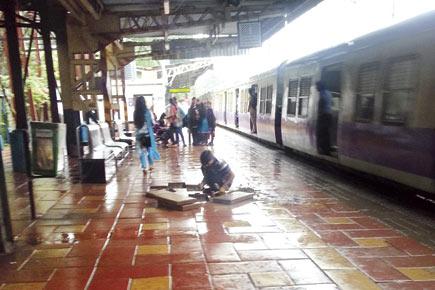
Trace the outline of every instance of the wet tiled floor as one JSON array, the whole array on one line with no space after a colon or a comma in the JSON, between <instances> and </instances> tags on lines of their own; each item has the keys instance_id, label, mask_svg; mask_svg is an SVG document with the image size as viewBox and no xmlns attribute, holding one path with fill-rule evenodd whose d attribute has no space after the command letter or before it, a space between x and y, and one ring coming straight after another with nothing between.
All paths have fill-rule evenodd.
<instances>
[{"instance_id":1,"label":"wet tiled floor","mask_svg":"<svg viewBox=\"0 0 435 290\"><path fill-rule=\"evenodd\" d=\"M429 224L426 228L417 215L406 221L414 224L413 231L406 231L407 224L400 221L405 217L390 210L389 214L379 214L379 203L372 201L355 203L353 199L364 191L286 156L282 152L264 147L227 131L219 130L214 151L229 163L237 174L234 187L255 188L257 195L253 201L232 205L225 205L208 203L196 210L181 212L156 208L156 202L143 196L149 183L176 182L199 183L201 177L198 160L202 147L172 148L161 150L162 161L158 162L150 178L144 178L135 160L127 160L107 185L85 184L76 183L74 176L64 179L38 179L34 181L38 220L30 221L26 186L21 176L8 174L7 183L12 211L16 246L15 254L0 256L0 289L276 289L435 289L435 250L408 236L420 232L430 245L434 238Z\"/></svg>"}]
</instances>

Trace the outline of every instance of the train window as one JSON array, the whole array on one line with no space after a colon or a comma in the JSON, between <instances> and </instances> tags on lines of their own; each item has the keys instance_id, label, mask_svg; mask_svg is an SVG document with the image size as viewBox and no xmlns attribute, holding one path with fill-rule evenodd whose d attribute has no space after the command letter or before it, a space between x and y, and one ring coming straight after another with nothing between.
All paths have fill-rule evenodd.
<instances>
[{"instance_id":1,"label":"train window","mask_svg":"<svg viewBox=\"0 0 435 290\"><path fill-rule=\"evenodd\" d=\"M305 77L300 79L299 86L298 108L298 117L306 117L308 114L308 105L311 88L312 78L310 77Z\"/></svg>"},{"instance_id":2,"label":"train window","mask_svg":"<svg viewBox=\"0 0 435 290\"><path fill-rule=\"evenodd\" d=\"M387 123L403 124L406 120L409 111L410 102L414 97L416 86L417 60L415 56L409 56L396 59L390 62L388 66L386 80L384 84L383 105L383 121Z\"/></svg>"},{"instance_id":3,"label":"train window","mask_svg":"<svg viewBox=\"0 0 435 290\"><path fill-rule=\"evenodd\" d=\"M291 80L289 81L288 92L287 112L287 115L290 116L295 116L296 114L296 107L298 91L298 87L299 83L297 79L295 80Z\"/></svg>"},{"instance_id":4,"label":"train window","mask_svg":"<svg viewBox=\"0 0 435 290\"><path fill-rule=\"evenodd\" d=\"M266 87L262 87L260 90L260 114L265 114L266 110Z\"/></svg>"},{"instance_id":5,"label":"train window","mask_svg":"<svg viewBox=\"0 0 435 290\"><path fill-rule=\"evenodd\" d=\"M379 63L367 63L369 64L364 64L360 67L358 77L358 86L356 100L356 120L362 122L368 122L373 119L374 111L374 106L375 94L377 83L379 71Z\"/></svg>"},{"instance_id":6,"label":"train window","mask_svg":"<svg viewBox=\"0 0 435 290\"><path fill-rule=\"evenodd\" d=\"M271 114L272 108L272 104L273 86L271 85L267 87L267 91L265 109L265 113L267 114Z\"/></svg>"}]
</instances>

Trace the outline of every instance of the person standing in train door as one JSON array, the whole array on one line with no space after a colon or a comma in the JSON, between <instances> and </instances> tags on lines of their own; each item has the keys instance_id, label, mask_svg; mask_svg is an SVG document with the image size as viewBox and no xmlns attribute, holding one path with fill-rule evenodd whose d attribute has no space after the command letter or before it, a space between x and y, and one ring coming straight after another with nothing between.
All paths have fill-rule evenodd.
<instances>
[{"instance_id":1,"label":"person standing in train door","mask_svg":"<svg viewBox=\"0 0 435 290\"><path fill-rule=\"evenodd\" d=\"M248 110L250 114L250 129L252 134L256 134L257 132L257 123L256 125L257 117L257 93L254 85L252 85L248 90L250 97L248 105Z\"/></svg>"},{"instance_id":2,"label":"person standing in train door","mask_svg":"<svg viewBox=\"0 0 435 290\"><path fill-rule=\"evenodd\" d=\"M318 140L317 145L319 154L326 155L331 155L330 138L330 133L332 118L332 96L330 91L326 89L325 84L321 81L316 82L316 88L319 93L318 115L317 128L317 136Z\"/></svg>"}]
</instances>

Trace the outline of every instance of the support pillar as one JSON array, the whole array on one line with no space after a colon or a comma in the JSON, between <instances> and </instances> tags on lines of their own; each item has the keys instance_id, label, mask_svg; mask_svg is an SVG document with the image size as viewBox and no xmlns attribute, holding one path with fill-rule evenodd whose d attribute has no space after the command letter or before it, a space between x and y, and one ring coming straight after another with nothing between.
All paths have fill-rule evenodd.
<instances>
[{"instance_id":1,"label":"support pillar","mask_svg":"<svg viewBox=\"0 0 435 290\"><path fill-rule=\"evenodd\" d=\"M39 5L41 21L41 32L43 40L44 48L46 69L47 75L47 79L49 91L50 103L50 110L51 114L52 122L56 123L60 123L60 119L58 109L56 89L56 81L54 71L51 42L50 31L48 21L49 17L49 13L46 1L40 1Z\"/></svg>"},{"instance_id":2,"label":"support pillar","mask_svg":"<svg viewBox=\"0 0 435 290\"><path fill-rule=\"evenodd\" d=\"M13 243L13 235L11 221L9 206L8 202L6 184L4 170L2 155L2 150L0 147L0 219L0 253L6 253L10 251Z\"/></svg>"},{"instance_id":3,"label":"support pillar","mask_svg":"<svg viewBox=\"0 0 435 290\"><path fill-rule=\"evenodd\" d=\"M122 93L124 104L124 117L126 125L126 128L128 128L128 105L125 93L125 67L122 67L121 72L121 77L122 89Z\"/></svg>"},{"instance_id":4,"label":"support pillar","mask_svg":"<svg viewBox=\"0 0 435 290\"><path fill-rule=\"evenodd\" d=\"M36 217L35 205L34 203L33 188L31 172L31 166L28 129L24 92L22 72L21 66L19 45L18 41L15 9L16 5L15 0L7 0L3 2L3 8L8 45L9 63L11 74L12 86L15 98L14 99L16 114L16 121L17 135L22 134L23 142L23 155L26 168L26 172L28 177L28 185L30 205L32 218Z\"/></svg>"},{"instance_id":5,"label":"support pillar","mask_svg":"<svg viewBox=\"0 0 435 290\"><path fill-rule=\"evenodd\" d=\"M60 25L56 29L56 36L59 66L61 89L61 95L64 111L64 122L66 123L67 131L67 148L69 156L75 156L77 152L75 130L80 124L80 112L73 109L73 105L72 94L71 73L70 54L68 46L66 23L67 14L58 12L56 15L60 16L54 21Z\"/></svg>"},{"instance_id":6,"label":"support pillar","mask_svg":"<svg viewBox=\"0 0 435 290\"><path fill-rule=\"evenodd\" d=\"M14 101L16 113L16 129L28 129L25 102L23 82L21 66L19 45L18 40L15 12L15 8L16 2L13 0L6 0L3 4L5 24L7 34L8 52L9 62L13 92L14 92Z\"/></svg>"},{"instance_id":7,"label":"support pillar","mask_svg":"<svg viewBox=\"0 0 435 290\"><path fill-rule=\"evenodd\" d=\"M103 97L104 103L104 107L105 121L110 125L108 126L112 126L112 121L111 106L111 102L110 93L108 89L108 75L107 60L106 55L105 46L100 46L101 60L100 58L101 64L102 78L101 82Z\"/></svg>"}]
</instances>

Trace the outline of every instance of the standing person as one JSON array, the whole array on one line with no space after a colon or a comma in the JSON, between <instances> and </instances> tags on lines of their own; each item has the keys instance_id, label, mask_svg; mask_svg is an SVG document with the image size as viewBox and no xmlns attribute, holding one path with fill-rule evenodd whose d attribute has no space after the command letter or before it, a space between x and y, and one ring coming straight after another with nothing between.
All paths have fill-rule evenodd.
<instances>
[{"instance_id":1,"label":"standing person","mask_svg":"<svg viewBox=\"0 0 435 290\"><path fill-rule=\"evenodd\" d=\"M256 125L257 117L257 93L254 85L252 85L248 90L250 97L248 105L248 110L250 114L250 125L251 133L253 134L257 134L257 123Z\"/></svg>"},{"instance_id":2,"label":"standing person","mask_svg":"<svg viewBox=\"0 0 435 290\"><path fill-rule=\"evenodd\" d=\"M207 101L206 104L206 118L208 123L209 131L210 132L209 136L211 139L211 140L208 144L209 146L213 146L214 144L213 145L215 135L216 119L210 101ZM207 142L209 138L207 136Z\"/></svg>"},{"instance_id":3,"label":"standing person","mask_svg":"<svg viewBox=\"0 0 435 290\"><path fill-rule=\"evenodd\" d=\"M166 121L168 125L168 130L165 134L165 138L163 138L163 142L165 147L167 147L168 141L170 139L172 144L176 144L175 137L175 126L177 110L176 106L174 103L174 98L169 98L169 103L166 107Z\"/></svg>"},{"instance_id":4,"label":"standing person","mask_svg":"<svg viewBox=\"0 0 435 290\"><path fill-rule=\"evenodd\" d=\"M207 142L209 134L209 129L208 122L206 114L207 111L204 103L200 103L198 106L199 116L198 136L200 146L201 145L207 145Z\"/></svg>"},{"instance_id":5,"label":"standing person","mask_svg":"<svg viewBox=\"0 0 435 290\"><path fill-rule=\"evenodd\" d=\"M317 145L319 154L327 155L331 155L330 140L330 132L332 117L332 96L329 90L326 89L325 84L321 81L316 82L316 88L319 93L318 113L317 128L317 139L318 137Z\"/></svg>"},{"instance_id":6,"label":"standing person","mask_svg":"<svg viewBox=\"0 0 435 290\"><path fill-rule=\"evenodd\" d=\"M192 99L191 105L188 111L188 127L192 135L193 141L193 145L195 146L199 144L198 135L199 117L199 113L197 105L197 100L194 96Z\"/></svg>"},{"instance_id":7,"label":"standing person","mask_svg":"<svg viewBox=\"0 0 435 290\"><path fill-rule=\"evenodd\" d=\"M183 110L178 106L176 98L174 96L173 100L176 110L176 119L174 124L175 128L175 134L176 144L180 143L179 142L179 138L181 135L181 139L184 147L186 146L183 133L182 131L183 125L183 119L185 116L185 114Z\"/></svg>"},{"instance_id":8,"label":"standing person","mask_svg":"<svg viewBox=\"0 0 435 290\"><path fill-rule=\"evenodd\" d=\"M144 175L146 175L148 170L152 170L154 160L159 160L160 156L157 150L157 148L153 130L153 124L151 114L149 110L147 109L144 97L141 96L136 99L134 114L134 122L136 130L136 146L140 160L141 165Z\"/></svg>"}]
</instances>

